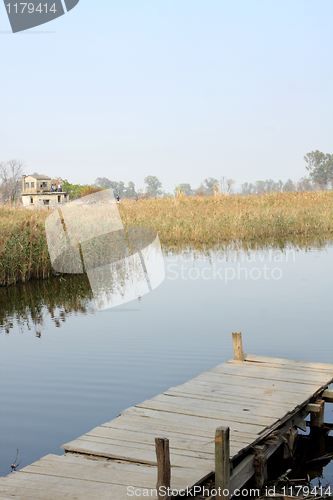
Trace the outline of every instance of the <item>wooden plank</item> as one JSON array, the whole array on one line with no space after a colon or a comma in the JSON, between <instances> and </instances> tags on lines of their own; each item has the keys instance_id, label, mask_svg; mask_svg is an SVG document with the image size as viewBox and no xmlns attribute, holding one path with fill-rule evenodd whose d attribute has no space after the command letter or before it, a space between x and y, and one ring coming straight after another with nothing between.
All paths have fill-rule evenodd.
<instances>
[{"instance_id":1,"label":"wooden plank","mask_svg":"<svg viewBox=\"0 0 333 500\"><path fill-rule=\"evenodd\" d=\"M302 373L284 368L278 368L265 366L264 364L258 367L256 364L248 363L244 363L232 360L226 363L219 365L211 370L211 372L221 374L243 377L247 377L274 381L285 381L289 383L291 380L300 384L315 384L321 386L331 383L333 379L333 374L323 374L316 372L308 372Z\"/></svg>"},{"instance_id":2,"label":"wooden plank","mask_svg":"<svg viewBox=\"0 0 333 500\"><path fill-rule=\"evenodd\" d=\"M136 431L123 429L117 429L110 427L100 427L91 431L84 436L89 437L94 437L108 439L123 442L127 438L130 443L138 443L151 445L156 435L160 433L159 431L152 434L146 433L144 428L141 430L137 429ZM170 445L173 450L180 449L194 451L204 451L211 446L213 451L213 441L210 434L207 438L198 437L194 434L191 436L175 433L176 436L168 430L166 434L170 442ZM242 438L236 435L234 440L244 443L248 443L249 438Z\"/></svg>"},{"instance_id":3,"label":"wooden plank","mask_svg":"<svg viewBox=\"0 0 333 500\"><path fill-rule=\"evenodd\" d=\"M185 437L188 436L191 438L195 435L210 439L214 433L214 426L216 429L216 423L206 419L200 419L198 424L192 421L192 419L187 419L186 425L180 427L178 420L174 421L170 418L166 419L160 418L155 418L148 415L139 415L135 413L128 413L130 414L125 414L110 422L103 424L102 427L108 427L124 429L128 428L134 431L139 431L143 429L146 433L151 433L155 436L163 432L177 433ZM247 429L239 429L237 427L232 426L231 431L233 434L241 439L252 440L258 436L258 428L254 431Z\"/></svg>"},{"instance_id":4,"label":"wooden plank","mask_svg":"<svg viewBox=\"0 0 333 500\"><path fill-rule=\"evenodd\" d=\"M153 449L145 448L147 449L129 448L122 446L109 446L105 444L89 441L82 439L78 439L70 443L66 444L65 447L66 451L76 452L109 458L147 464L157 466L156 457ZM196 468L206 470L214 470L213 460L191 456L190 457L188 452L186 455L171 451L172 466L182 467L186 466L192 468Z\"/></svg>"},{"instance_id":5,"label":"wooden plank","mask_svg":"<svg viewBox=\"0 0 333 500\"><path fill-rule=\"evenodd\" d=\"M49 484L45 484L44 488L38 489L33 485L27 485L25 482L20 485L3 487L3 493L8 497L3 497L18 500L81 500L110 500L110 498L115 498L118 500L128 500L127 490L126 487L116 487L112 485L108 487L108 491L102 491L100 487L92 489L86 487L83 480L81 481L73 487L73 492L69 493L64 491L57 485L56 489L50 489ZM153 495L149 498L156 499L157 497Z\"/></svg>"},{"instance_id":6,"label":"wooden plank","mask_svg":"<svg viewBox=\"0 0 333 500\"><path fill-rule=\"evenodd\" d=\"M320 412L321 410L321 406L320 404L312 403L308 403L305 407L306 411L311 412Z\"/></svg>"},{"instance_id":7,"label":"wooden plank","mask_svg":"<svg viewBox=\"0 0 333 500\"><path fill-rule=\"evenodd\" d=\"M232 413L233 415L242 414L242 412L246 411L248 415L255 416L273 418L278 418L286 413L286 406L283 408L277 406L273 408L267 407L263 401L259 400L255 403L250 404L242 403L221 402L217 399L210 401L209 399L203 400L199 398L193 398L189 395L185 397L181 395L172 395L162 394L150 399L149 402L164 402L171 405L188 406L199 408L210 409L215 412ZM147 401L142 402L136 407L145 407ZM288 411L292 411L294 409L294 405L289 405Z\"/></svg>"},{"instance_id":8,"label":"wooden plank","mask_svg":"<svg viewBox=\"0 0 333 500\"><path fill-rule=\"evenodd\" d=\"M194 379L185 383L193 386L198 385L202 385L219 388L231 386L237 386L244 389L249 387L258 390L265 390L282 391L294 394L299 396L300 398L302 394L307 394L310 392L316 392L322 384L318 387L318 384L314 383L303 383L286 380L280 380L265 378L254 378L234 375L216 371L204 372Z\"/></svg>"},{"instance_id":9,"label":"wooden plank","mask_svg":"<svg viewBox=\"0 0 333 500\"><path fill-rule=\"evenodd\" d=\"M219 420L221 425L226 425L231 422L222 417L218 419L210 419L209 417L187 414L177 413L164 411L158 411L151 409L132 407L122 412L122 415L128 415L132 414L137 415L148 416L156 420L165 419L178 423L180 429L184 423L193 424L200 427L208 424L211 428L216 426L216 420ZM263 427L257 423L242 423L235 420L230 425L230 429L235 430L257 433L262 431Z\"/></svg>"},{"instance_id":10,"label":"wooden plank","mask_svg":"<svg viewBox=\"0 0 333 500\"><path fill-rule=\"evenodd\" d=\"M275 398L262 401L263 400L258 401L258 396L262 396L262 392L260 391L250 397L246 390L237 392L230 390L230 393L225 393L220 389L212 388L208 388L202 386L196 388L188 387L185 389L181 388L179 389L171 389L162 394L169 396L175 396L187 398L198 399L205 401L215 401L227 404L231 404L235 403L236 406L243 405L249 405L255 408L263 404L271 411L277 408L283 408L289 411L290 409L290 403L294 403L295 401L292 395L288 397L284 397L282 401Z\"/></svg>"},{"instance_id":11,"label":"wooden plank","mask_svg":"<svg viewBox=\"0 0 333 500\"><path fill-rule=\"evenodd\" d=\"M238 422L244 424L250 424L259 426L264 428L273 424L276 420L276 418L257 415L251 415L245 411L237 413L235 412L206 410L198 405L192 406L185 403L181 404L172 404L160 401L147 400L147 401L140 404L135 408L144 408L153 410L157 410L164 413L172 413L192 416L197 417L203 417L212 419Z\"/></svg>"},{"instance_id":12,"label":"wooden plank","mask_svg":"<svg viewBox=\"0 0 333 500\"><path fill-rule=\"evenodd\" d=\"M169 437L176 435L182 436L185 439L193 439L196 437L202 437L202 439L211 439L214 432L214 428L215 422L208 421L210 425L197 425L189 424L180 429L178 422L173 422L169 420L159 419L154 419L149 417L139 416L134 414L124 415L110 422L105 423L101 427L105 428L126 429L126 428L135 432L145 432L155 436L162 433L167 433ZM253 432L235 429L232 429L233 439L247 442L254 439L258 436L257 432Z\"/></svg>"},{"instance_id":13,"label":"wooden plank","mask_svg":"<svg viewBox=\"0 0 333 500\"><path fill-rule=\"evenodd\" d=\"M123 453L126 453L127 448L138 451L143 450L148 450L154 453L155 447L154 440L150 442L142 443L131 441L118 440L111 438L92 436L85 435L78 438L81 442L85 442L88 447L90 443L99 444L104 444L108 447L109 453L114 455L118 452L119 448L123 448ZM180 445L176 448L172 447L172 454L190 457L199 457L203 459L212 460L213 458L214 451L208 449L202 450L202 447L198 446L197 449L192 450L188 447L186 441L184 444ZM75 443L76 440L72 442Z\"/></svg>"},{"instance_id":14,"label":"wooden plank","mask_svg":"<svg viewBox=\"0 0 333 500\"><path fill-rule=\"evenodd\" d=\"M322 394L322 397L326 402L333 403L333 390L326 389Z\"/></svg>"},{"instance_id":15,"label":"wooden plank","mask_svg":"<svg viewBox=\"0 0 333 500\"><path fill-rule=\"evenodd\" d=\"M333 374L333 364L320 363L314 362L308 362L296 360L290 360L282 358L267 357L255 355L251 355L247 354L245 357L245 361L256 361L260 363L271 363L288 366L297 367L308 370L321 370L325 372L330 370Z\"/></svg>"},{"instance_id":16,"label":"wooden plank","mask_svg":"<svg viewBox=\"0 0 333 500\"><path fill-rule=\"evenodd\" d=\"M118 486L120 492L124 486L132 485L138 488L155 488L157 473L156 468L142 466L135 464L130 468L127 464L121 463L114 467L108 462L95 461L73 457L75 460L62 460L58 461L53 458L44 458L19 472L13 480L7 481L7 484L15 485L19 481L23 481L23 477L27 476L26 481L33 481L36 489L41 482L43 488L44 483L56 485L59 484L78 485L78 481L84 481L87 488L102 488L104 492L109 490L105 487ZM172 477L172 487L178 489L197 482L198 474L197 470L186 467L181 469L173 468ZM206 471L198 470L205 475Z\"/></svg>"},{"instance_id":17,"label":"wooden plank","mask_svg":"<svg viewBox=\"0 0 333 500\"><path fill-rule=\"evenodd\" d=\"M26 493L25 498L40 498L43 500L47 500L51 498L76 498L89 498L93 498L97 500L98 496L104 500L112 498L112 494L117 495L116 498L120 497L125 498L127 493L125 485L114 485L105 483L81 480L65 477L54 477L43 474L31 474L20 471L0 480L0 493L20 494L21 492ZM53 463L53 467L56 465Z\"/></svg>"},{"instance_id":18,"label":"wooden plank","mask_svg":"<svg viewBox=\"0 0 333 500\"><path fill-rule=\"evenodd\" d=\"M95 476L88 478L93 480L100 470L107 472L106 480L108 480L114 484L115 479L119 485L130 484L123 481L130 476L133 485L141 488L144 481L145 487L155 487L157 474L156 467L145 466L141 464L125 462L102 462L98 460L91 460L74 456L70 454L62 457L49 455L32 465L42 464L52 468L56 467L61 474L68 475L68 470L72 471L73 464L80 478L86 477L84 472L85 468L94 471ZM196 469L185 467L182 468L172 467L172 488L181 489L185 479L191 483L196 484L198 477L198 472ZM59 464L58 458L62 459ZM205 473L205 471L199 471Z\"/></svg>"}]
</instances>

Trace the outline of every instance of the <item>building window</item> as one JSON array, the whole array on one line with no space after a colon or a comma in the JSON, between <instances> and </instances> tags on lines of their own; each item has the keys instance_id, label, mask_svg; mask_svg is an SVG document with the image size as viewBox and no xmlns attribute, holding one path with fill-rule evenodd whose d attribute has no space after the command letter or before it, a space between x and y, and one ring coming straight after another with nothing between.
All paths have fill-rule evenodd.
<instances>
[{"instance_id":1,"label":"building window","mask_svg":"<svg viewBox=\"0 0 333 500\"><path fill-rule=\"evenodd\" d=\"M29 183L25 183L25 188L29 188Z\"/></svg>"},{"instance_id":2,"label":"building window","mask_svg":"<svg viewBox=\"0 0 333 500\"><path fill-rule=\"evenodd\" d=\"M49 204L49 201L51 200L43 200L43 204L46 206L50 205Z\"/></svg>"},{"instance_id":3,"label":"building window","mask_svg":"<svg viewBox=\"0 0 333 500\"><path fill-rule=\"evenodd\" d=\"M62 202L61 201L61 196L58 196L58 203Z\"/></svg>"},{"instance_id":4,"label":"building window","mask_svg":"<svg viewBox=\"0 0 333 500\"><path fill-rule=\"evenodd\" d=\"M47 182L42 182L41 188L42 187L44 187L42 188L47 187Z\"/></svg>"},{"instance_id":5,"label":"building window","mask_svg":"<svg viewBox=\"0 0 333 500\"><path fill-rule=\"evenodd\" d=\"M34 182L31 182L31 188L34 188Z\"/></svg>"},{"instance_id":6,"label":"building window","mask_svg":"<svg viewBox=\"0 0 333 500\"><path fill-rule=\"evenodd\" d=\"M34 203L33 197L30 198L30 203Z\"/></svg>"}]
</instances>

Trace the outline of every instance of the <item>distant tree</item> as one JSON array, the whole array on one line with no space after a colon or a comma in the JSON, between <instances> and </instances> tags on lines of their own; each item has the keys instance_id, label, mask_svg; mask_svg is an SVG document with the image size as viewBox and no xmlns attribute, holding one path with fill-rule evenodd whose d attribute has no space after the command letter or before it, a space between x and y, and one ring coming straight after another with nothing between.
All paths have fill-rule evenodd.
<instances>
[{"instance_id":1,"label":"distant tree","mask_svg":"<svg viewBox=\"0 0 333 500\"><path fill-rule=\"evenodd\" d=\"M184 192L185 196L193 196L195 194L191 187L192 186L188 183L182 183L178 185L178 188Z\"/></svg>"},{"instance_id":2,"label":"distant tree","mask_svg":"<svg viewBox=\"0 0 333 500\"><path fill-rule=\"evenodd\" d=\"M296 190L296 186L295 185L291 179L288 179L284 185L283 188L283 192L294 192Z\"/></svg>"},{"instance_id":3,"label":"distant tree","mask_svg":"<svg viewBox=\"0 0 333 500\"><path fill-rule=\"evenodd\" d=\"M75 184L70 183L66 178L62 182L63 190L64 192L68 192L69 194L69 198L72 199L76 199L80 197L83 190L92 186Z\"/></svg>"},{"instance_id":4,"label":"distant tree","mask_svg":"<svg viewBox=\"0 0 333 500\"><path fill-rule=\"evenodd\" d=\"M321 189L326 189L329 182L332 183L333 179L333 155L323 153L318 150L305 154L304 159L307 163L306 168L310 173L310 177L313 181L319 185Z\"/></svg>"},{"instance_id":5,"label":"distant tree","mask_svg":"<svg viewBox=\"0 0 333 500\"><path fill-rule=\"evenodd\" d=\"M234 185L236 181L233 179L231 179L227 178L226 181L227 194L233 194L233 185Z\"/></svg>"},{"instance_id":6,"label":"distant tree","mask_svg":"<svg viewBox=\"0 0 333 500\"><path fill-rule=\"evenodd\" d=\"M331 188L333 188L333 154L327 154L326 157L326 167L327 171L328 179L331 184Z\"/></svg>"},{"instance_id":7,"label":"distant tree","mask_svg":"<svg viewBox=\"0 0 333 500\"><path fill-rule=\"evenodd\" d=\"M24 163L22 160L12 159L5 162L5 161L0 162L0 169L1 191L4 195L4 198L7 198L13 204L20 194L22 183L22 178Z\"/></svg>"},{"instance_id":8,"label":"distant tree","mask_svg":"<svg viewBox=\"0 0 333 500\"><path fill-rule=\"evenodd\" d=\"M306 177L304 177L299 180L296 185L296 189L298 192L311 191L315 190L315 185L311 183L310 179Z\"/></svg>"},{"instance_id":9,"label":"distant tree","mask_svg":"<svg viewBox=\"0 0 333 500\"><path fill-rule=\"evenodd\" d=\"M255 186L255 194L265 194L266 192L266 182L264 181L258 180L260 181L256 181Z\"/></svg>"},{"instance_id":10,"label":"distant tree","mask_svg":"<svg viewBox=\"0 0 333 500\"><path fill-rule=\"evenodd\" d=\"M135 190L135 185L134 183L130 181L128 184L128 186L124 188L123 195L126 198L134 198L138 195L137 194Z\"/></svg>"},{"instance_id":11,"label":"distant tree","mask_svg":"<svg viewBox=\"0 0 333 500\"><path fill-rule=\"evenodd\" d=\"M102 189L108 189L113 188L112 186L114 183L107 178L105 177L99 177L95 180L94 184L96 187L100 187Z\"/></svg>"},{"instance_id":12,"label":"distant tree","mask_svg":"<svg viewBox=\"0 0 333 500\"><path fill-rule=\"evenodd\" d=\"M147 176L144 180L144 181L146 185L146 193L151 197L157 197L161 195L162 193L162 189L161 191L162 184L156 176Z\"/></svg>"},{"instance_id":13,"label":"distant tree","mask_svg":"<svg viewBox=\"0 0 333 500\"><path fill-rule=\"evenodd\" d=\"M119 182L115 181L111 181L111 180L105 177L100 177L95 180L94 185L94 186L98 187L102 189L112 189L115 196L124 197L126 197L125 192L126 190L124 182L120 181Z\"/></svg>"},{"instance_id":14,"label":"distant tree","mask_svg":"<svg viewBox=\"0 0 333 500\"><path fill-rule=\"evenodd\" d=\"M214 195L214 185L218 185L219 181L215 178L209 177L204 180L201 184L198 189L194 190L197 195L203 195L205 196Z\"/></svg>"},{"instance_id":15,"label":"distant tree","mask_svg":"<svg viewBox=\"0 0 333 500\"><path fill-rule=\"evenodd\" d=\"M255 194L255 186L251 183L246 182L241 185L242 191L242 195Z\"/></svg>"}]
</instances>

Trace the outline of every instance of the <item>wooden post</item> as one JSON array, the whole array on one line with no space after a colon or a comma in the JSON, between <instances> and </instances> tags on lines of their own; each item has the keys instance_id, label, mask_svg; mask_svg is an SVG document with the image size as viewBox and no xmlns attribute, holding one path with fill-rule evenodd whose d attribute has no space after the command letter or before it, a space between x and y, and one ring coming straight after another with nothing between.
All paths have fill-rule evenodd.
<instances>
[{"instance_id":1,"label":"wooden post","mask_svg":"<svg viewBox=\"0 0 333 500\"><path fill-rule=\"evenodd\" d=\"M255 487L261 490L266 484L268 479L267 464L267 458L263 450L265 448L262 446L255 446L254 449L255 455L253 464L255 473L254 475L255 483Z\"/></svg>"},{"instance_id":2,"label":"wooden post","mask_svg":"<svg viewBox=\"0 0 333 500\"><path fill-rule=\"evenodd\" d=\"M217 427L215 435L215 488L217 491L217 498L225 500L229 500L230 496L230 452L229 431L229 427Z\"/></svg>"},{"instance_id":3,"label":"wooden post","mask_svg":"<svg viewBox=\"0 0 333 500\"><path fill-rule=\"evenodd\" d=\"M320 405L320 410L317 412L311 412L311 416L310 421L311 428L322 428L324 424L324 414L325 400L320 400L315 403Z\"/></svg>"},{"instance_id":4,"label":"wooden post","mask_svg":"<svg viewBox=\"0 0 333 500\"><path fill-rule=\"evenodd\" d=\"M283 456L284 460L293 459L296 441L297 436L299 435L297 429L293 428L293 427L287 431L284 437L284 445Z\"/></svg>"},{"instance_id":5,"label":"wooden post","mask_svg":"<svg viewBox=\"0 0 333 500\"><path fill-rule=\"evenodd\" d=\"M242 337L241 332L233 332L232 334L233 338L234 358L235 360L244 361L244 356L242 342Z\"/></svg>"},{"instance_id":6,"label":"wooden post","mask_svg":"<svg viewBox=\"0 0 333 500\"><path fill-rule=\"evenodd\" d=\"M168 500L169 496L167 494L163 495L164 491L171 487L171 468L170 463L169 444L169 440L166 438L155 438L155 445L157 461L157 485L156 485L158 496L158 500ZM164 487L162 491L160 493L160 487Z\"/></svg>"}]
</instances>

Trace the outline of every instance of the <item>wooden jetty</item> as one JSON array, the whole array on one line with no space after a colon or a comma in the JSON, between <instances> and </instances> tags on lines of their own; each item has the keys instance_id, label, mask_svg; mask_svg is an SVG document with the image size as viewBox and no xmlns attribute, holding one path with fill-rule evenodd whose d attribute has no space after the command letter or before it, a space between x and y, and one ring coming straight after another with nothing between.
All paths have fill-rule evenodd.
<instances>
[{"instance_id":1,"label":"wooden jetty","mask_svg":"<svg viewBox=\"0 0 333 500\"><path fill-rule=\"evenodd\" d=\"M263 487L267 472L267 459L283 444L286 453L292 453L293 444L298 428L306 430L305 417L311 412L311 426L322 427L325 401L333 402L333 392L326 389L333 381L333 365L289 360L243 354L241 333L233 333L235 359L222 364L177 387L122 412L119 417L96 428L75 440L62 446L66 453L62 456L48 455L31 465L0 479L0 500L18 499L23 500L122 500L144 496L154 499L169 498L162 493L169 487L180 492L196 488L214 472L218 498L228 499L254 475L257 487Z\"/></svg>"}]
</instances>

